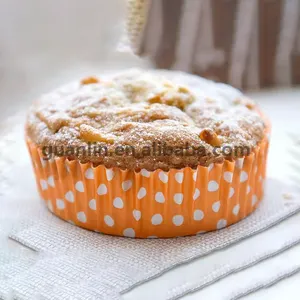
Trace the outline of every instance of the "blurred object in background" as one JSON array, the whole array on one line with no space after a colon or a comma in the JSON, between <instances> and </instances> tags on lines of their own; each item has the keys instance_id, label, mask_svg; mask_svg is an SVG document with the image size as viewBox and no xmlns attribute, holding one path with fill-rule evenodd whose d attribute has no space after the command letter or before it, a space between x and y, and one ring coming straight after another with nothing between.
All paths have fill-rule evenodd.
<instances>
[{"instance_id":1,"label":"blurred object in background","mask_svg":"<svg viewBox=\"0 0 300 300\"><path fill-rule=\"evenodd\" d=\"M136 53L139 52L139 48L140 48L143 35L144 29L148 14L150 2L149 0L126 0L126 21L124 25L122 36L120 40L117 50L121 52L130 52L132 51Z\"/></svg>"},{"instance_id":2,"label":"blurred object in background","mask_svg":"<svg viewBox=\"0 0 300 300\"><path fill-rule=\"evenodd\" d=\"M1 7L0 12L0 117L7 116L19 110L27 108L29 104L43 93L78 78L102 73L107 71L147 65L145 61L132 54L114 51L119 40L124 26L126 5L124 0L63 0L28 0L24 1L14 0L0 0Z\"/></svg>"},{"instance_id":3,"label":"blurred object in background","mask_svg":"<svg viewBox=\"0 0 300 300\"><path fill-rule=\"evenodd\" d=\"M142 5L147 11L146 25L137 23L128 27L135 39L133 43L137 54L150 56L157 67L187 71L215 80L229 83L239 88L255 89L270 86L289 86L300 83L300 0L129 0L131 8L135 6L140 8L128 10L128 20L139 20L144 19Z\"/></svg>"}]
</instances>

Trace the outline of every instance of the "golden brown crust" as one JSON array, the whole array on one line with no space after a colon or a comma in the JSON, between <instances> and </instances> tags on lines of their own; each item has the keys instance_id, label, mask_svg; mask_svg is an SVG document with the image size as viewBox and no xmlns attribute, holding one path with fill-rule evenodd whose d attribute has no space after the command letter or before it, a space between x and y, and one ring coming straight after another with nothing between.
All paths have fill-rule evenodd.
<instances>
[{"instance_id":1,"label":"golden brown crust","mask_svg":"<svg viewBox=\"0 0 300 300\"><path fill-rule=\"evenodd\" d=\"M264 137L265 125L257 111L254 103L230 87L199 79L201 89L179 85L151 72L128 71L119 75L99 79L91 77L42 97L31 109L28 116L26 127L27 136L45 151L45 155L65 156L71 159L76 158L83 162L89 161L98 164L103 164L107 167L119 167L125 169L145 169L149 170L191 167L195 167L242 156L251 152ZM218 92L212 95L211 90Z\"/></svg>"}]
</instances>

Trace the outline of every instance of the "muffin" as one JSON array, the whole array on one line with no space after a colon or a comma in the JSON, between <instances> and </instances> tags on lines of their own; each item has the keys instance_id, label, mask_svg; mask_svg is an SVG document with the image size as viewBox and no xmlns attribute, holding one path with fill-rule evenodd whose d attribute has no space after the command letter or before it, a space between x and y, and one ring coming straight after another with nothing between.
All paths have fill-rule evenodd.
<instances>
[{"instance_id":1,"label":"muffin","mask_svg":"<svg viewBox=\"0 0 300 300\"><path fill-rule=\"evenodd\" d=\"M40 195L51 211L60 218L90 230L115 235L144 238L184 236L224 228L244 218L256 208L263 196L263 185L267 157L269 125L256 104L232 87L178 72L129 70L114 75L85 78L41 97L30 109L26 125L26 140L32 160Z\"/></svg>"}]
</instances>

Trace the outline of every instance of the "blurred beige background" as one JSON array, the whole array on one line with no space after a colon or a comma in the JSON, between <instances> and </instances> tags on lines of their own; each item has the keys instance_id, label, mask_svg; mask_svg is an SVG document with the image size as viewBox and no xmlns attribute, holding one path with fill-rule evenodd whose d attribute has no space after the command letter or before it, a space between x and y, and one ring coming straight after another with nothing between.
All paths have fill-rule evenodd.
<instances>
[{"instance_id":1,"label":"blurred beige background","mask_svg":"<svg viewBox=\"0 0 300 300\"><path fill-rule=\"evenodd\" d=\"M0 0L0 117L7 116L18 110L27 108L30 102L43 93L76 78L95 73L100 73L107 70L148 65L146 62L128 53L117 53L116 48L121 35L125 17L125 0L47 0Z\"/></svg>"}]
</instances>

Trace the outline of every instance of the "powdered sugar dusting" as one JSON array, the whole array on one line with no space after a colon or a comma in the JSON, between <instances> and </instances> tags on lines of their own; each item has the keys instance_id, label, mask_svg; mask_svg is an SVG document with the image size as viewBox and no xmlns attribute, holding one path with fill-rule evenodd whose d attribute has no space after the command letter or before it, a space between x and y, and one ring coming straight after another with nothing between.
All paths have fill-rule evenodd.
<instances>
[{"instance_id":1,"label":"powdered sugar dusting","mask_svg":"<svg viewBox=\"0 0 300 300\"><path fill-rule=\"evenodd\" d=\"M199 77L178 72L129 70L116 75L99 78L99 83L87 84L74 83L43 96L40 101L31 108L27 124L27 134L36 143L42 146L86 146L90 142L105 146L110 151L121 145L132 146L136 152L140 153L145 146L151 146L153 142L162 143L172 147L183 146L187 144L205 148L205 153L193 157L168 156L164 155L160 157L150 155L140 158L129 156L112 156L78 154L77 157L82 161L91 161L97 163L102 163L109 167L115 166L138 169L142 168L149 169L191 166L204 165L224 159L222 155L213 155L213 144L200 138L200 133L205 129L211 130L220 142L220 147L227 146L246 146L252 149L264 138L265 124L252 101L243 96L241 92L227 85L216 83Z\"/></svg>"}]
</instances>

